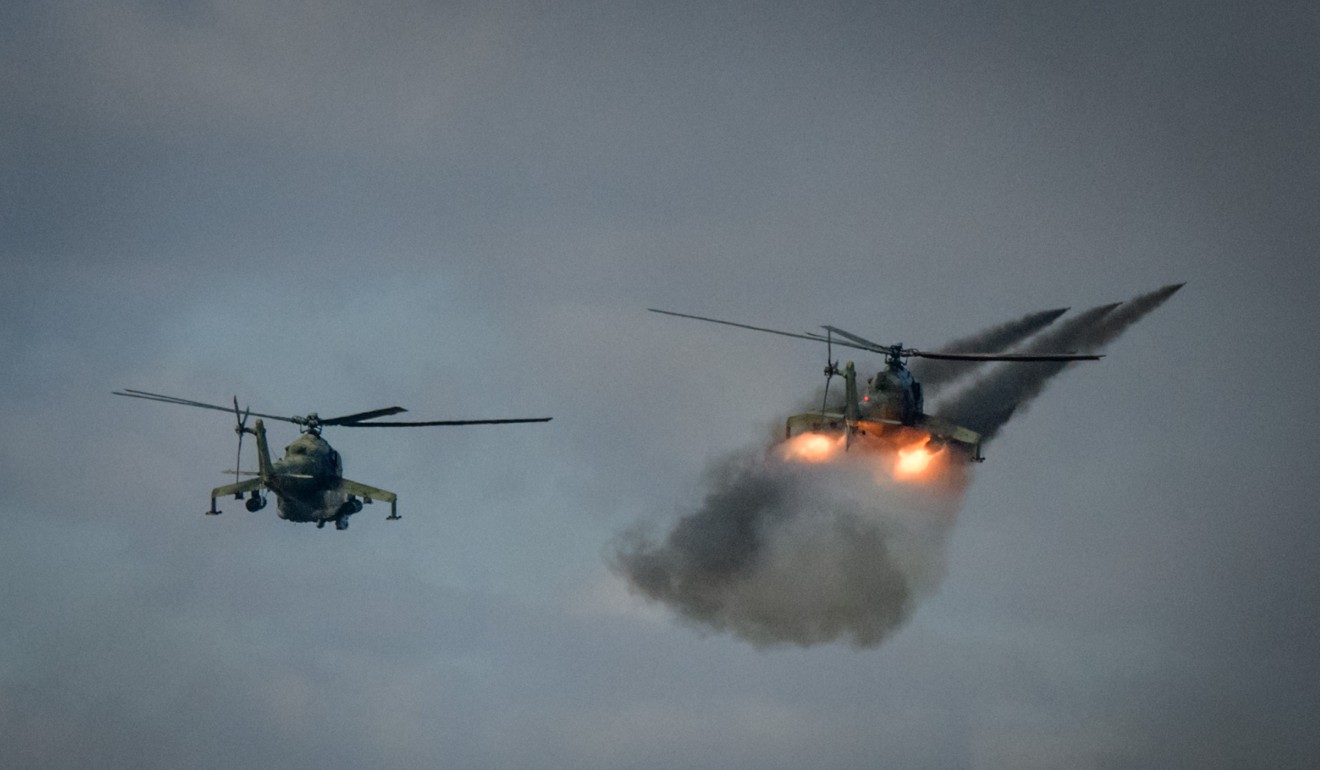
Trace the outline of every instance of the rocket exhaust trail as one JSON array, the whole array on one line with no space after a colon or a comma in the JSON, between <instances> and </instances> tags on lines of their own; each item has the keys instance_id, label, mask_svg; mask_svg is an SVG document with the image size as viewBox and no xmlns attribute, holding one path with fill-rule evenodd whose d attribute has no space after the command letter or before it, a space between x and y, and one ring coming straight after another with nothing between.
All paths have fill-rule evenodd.
<instances>
[{"instance_id":1,"label":"rocket exhaust trail","mask_svg":"<svg viewBox=\"0 0 1320 770\"><path fill-rule=\"evenodd\" d=\"M952 353L999 353L1007 350L1048 326L1068 311L1068 307L1028 314L1018 319L1001 324L940 346L938 351ZM927 395L931 395L939 388L974 371L986 362L918 359L909 364L909 369L922 384Z\"/></svg>"},{"instance_id":2,"label":"rocket exhaust trail","mask_svg":"<svg viewBox=\"0 0 1320 770\"><path fill-rule=\"evenodd\" d=\"M935 410L942 416L981 434L983 441L992 438L1011 417L1017 408L1039 395L1048 380L1066 367L1066 362L1006 363L975 382ZM1025 352L1053 352L1077 349L1082 338L1093 330L1102 319L1119 307L1121 302L1093 308L1071 319L1053 332L1035 340L1025 348Z\"/></svg>"},{"instance_id":3,"label":"rocket exhaust trail","mask_svg":"<svg viewBox=\"0 0 1320 770\"><path fill-rule=\"evenodd\" d=\"M1130 326L1161 305L1186 284L1183 283L1168 285L1128 301L1101 320L1091 332L1079 340L1078 344L1083 348L1089 350L1097 349L1111 342Z\"/></svg>"},{"instance_id":4,"label":"rocket exhaust trail","mask_svg":"<svg viewBox=\"0 0 1320 770\"><path fill-rule=\"evenodd\" d=\"M1015 413L1041 393L1049 380L1069 366L1068 362L1040 362L1004 365L972 385L938 410L941 416L981 433L984 441L993 438ZM1093 351L1111 342L1132 325L1172 296L1184 284L1173 284L1137 297L1127 303L1101 306L1088 311L1066 323L1058 330L1035 341L1027 348L1027 352L1044 352L1075 349Z\"/></svg>"}]
</instances>

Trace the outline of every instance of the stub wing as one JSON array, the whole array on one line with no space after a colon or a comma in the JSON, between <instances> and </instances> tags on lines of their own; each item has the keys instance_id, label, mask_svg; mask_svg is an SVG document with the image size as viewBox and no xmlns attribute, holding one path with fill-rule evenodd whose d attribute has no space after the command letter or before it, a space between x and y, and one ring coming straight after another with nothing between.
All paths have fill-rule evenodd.
<instances>
[{"instance_id":1,"label":"stub wing","mask_svg":"<svg viewBox=\"0 0 1320 770\"><path fill-rule=\"evenodd\" d=\"M397 494L346 479L340 479L338 486L339 491L347 495L352 495L361 498L363 502L368 503L378 500L389 502L391 507L391 513L387 518L392 520L401 518L397 513Z\"/></svg>"},{"instance_id":2,"label":"stub wing","mask_svg":"<svg viewBox=\"0 0 1320 770\"><path fill-rule=\"evenodd\" d=\"M840 412L815 411L793 415L786 420L785 438L790 438L805 433L841 433L845 431L847 424L844 415Z\"/></svg>"},{"instance_id":3,"label":"stub wing","mask_svg":"<svg viewBox=\"0 0 1320 770\"><path fill-rule=\"evenodd\" d=\"M933 415L922 415L919 426L935 437L968 445L979 445L981 438L980 434L946 419Z\"/></svg>"},{"instance_id":4,"label":"stub wing","mask_svg":"<svg viewBox=\"0 0 1320 770\"><path fill-rule=\"evenodd\" d=\"M244 481L219 487L213 489L211 495L213 499L227 495L255 491L260 489L265 485L261 478L253 478Z\"/></svg>"},{"instance_id":5,"label":"stub wing","mask_svg":"<svg viewBox=\"0 0 1320 770\"><path fill-rule=\"evenodd\" d=\"M980 434L941 417L923 414L915 425L905 425L900 421L874 417L862 417L850 422L843 412L815 411L792 415L786 423L785 439L807 433L817 433L849 436L850 440L855 435L866 436L901 446L916 442L929 440L937 444L952 444L961 448L975 461L980 461Z\"/></svg>"},{"instance_id":6,"label":"stub wing","mask_svg":"<svg viewBox=\"0 0 1320 770\"><path fill-rule=\"evenodd\" d=\"M821 433L844 433L850 425L847 417L843 412L813 411L790 416L786 423L786 439L808 432ZM868 428L877 435L886 430L892 430L903 425L899 421L877 418L863 417L852 421L852 428L857 431L868 432Z\"/></svg>"},{"instance_id":7,"label":"stub wing","mask_svg":"<svg viewBox=\"0 0 1320 770\"><path fill-rule=\"evenodd\" d=\"M933 415L922 415L918 426L929 433L934 441L940 441L957 445L966 451L973 462L980 462L984 460L980 452L981 435L976 432L943 418Z\"/></svg>"},{"instance_id":8,"label":"stub wing","mask_svg":"<svg viewBox=\"0 0 1320 770\"><path fill-rule=\"evenodd\" d=\"M211 491L211 509L206 512L210 515L217 515L222 512L215 507L217 498L229 495L240 495L244 493L257 491L265 487L262 478L252 478L244 481L215 488Z\"/></svg>"}]
</instances>

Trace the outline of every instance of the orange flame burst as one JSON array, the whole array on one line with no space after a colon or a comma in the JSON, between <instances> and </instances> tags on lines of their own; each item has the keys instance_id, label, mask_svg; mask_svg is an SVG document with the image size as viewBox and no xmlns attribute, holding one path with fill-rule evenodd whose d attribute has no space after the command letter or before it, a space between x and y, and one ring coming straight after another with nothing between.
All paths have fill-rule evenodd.
<instances>
[{"instance_id":1,"label":"orange flame burst","mask_svg":"<svg viewBox=\"0 0 1320 770\"><path fill-rule=\"evenodd\" d=\"M842 435L837 437L816 433L805 433L785 441L779 446L778 450L783 458L792 461L811 463L824 463L835 459L843 447L844 439Z\"/></svg>"},{"instance_id":2,"label":"orange flame burst","mask_svg":"<svg viewBox=\"0 0 1320 770\"><path fill-rule=\"evenodd\" d=\"M933 452L926 448L926 442L925 440L898 449L894 470L894 477L900 479L917 479L926 474L938 452Z\"/></svg>"},{"instance_id":3,"label":"orange flame burst","mask_svg":"<svg viewBox=\"0 0 1320 770\"><path fill-rule=\"evenodd\" d=\"M913 485L922 486L947 484L961 476L961 471L956 471L947 447L929 448L929 435L922 435L914 442L911 436L905 436L906 442L900 446L868 436L859 436L855 438L849 451L845 451L846 440L844 435L804 433L777 444L772 451L778 458L786 462L813 465L852 463L869 468L878 486L889 487L896 483L904 486Z\"/></svg>"}]
</instances>

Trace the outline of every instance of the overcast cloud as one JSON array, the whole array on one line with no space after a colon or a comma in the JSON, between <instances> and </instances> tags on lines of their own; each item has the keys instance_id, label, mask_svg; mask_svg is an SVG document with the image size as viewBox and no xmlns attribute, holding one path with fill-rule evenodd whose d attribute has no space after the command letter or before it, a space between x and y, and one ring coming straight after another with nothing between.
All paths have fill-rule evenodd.
<instances>
[{"instance_id":1,"label":"overcast cloud","mask_svg":"<svg viewBox=\"0 0 1320 770\"><path fill-rule=\"evenodd\" d=\"M0 283L0 426L0 765L7 767L463 767L468 768L1307 767L1320 752L1320 559L1314 457L1320 177L1317 12L1297 3L519 3L13 3L0 10ZM1070 306L1075 313L1185 280L1185 288L1106 347L1102 362L1067 368L988 445L941 545L943 579L878 646L769 646L688 623L632 592L608 564L618 534L640 526L662 531L701 503L707 467L759 446L820 386L821 346L648 315L651 306L806 332L829 323L876 340L930 348L1034 311ZM292 524L223 500L223 517L200 515L233 459L233 427L223 414L112 397L123 386L287 414L341 414L399 403L416 419L554 415L546 426L327 432L351 478L399 492L401 522L369 507L345 533ZM296 435L285 425L269 428L276 448Z\"/></svg>"}]
</instances>

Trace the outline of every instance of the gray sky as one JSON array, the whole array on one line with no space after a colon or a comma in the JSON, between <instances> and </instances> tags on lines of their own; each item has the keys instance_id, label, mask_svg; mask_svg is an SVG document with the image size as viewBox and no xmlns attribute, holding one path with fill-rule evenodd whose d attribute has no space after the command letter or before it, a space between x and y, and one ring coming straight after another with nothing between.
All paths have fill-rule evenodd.
<instances>
[{"instance_id":1,"label":"gray sky","mask_svg":"<svg viewBox=\"0 0 1320 770\"><path fill-rule=\"evenodd\" d=\"M1 307L0 450L0 764L10 767L461 767L465 768L1304 767L1320 752L1320 614L1314 400L1320 124L1320 15L1303 3L526 3L127 3L10 2L0 12ZM1093 307L1185 279L1187 287L1110 347L1104 361L1065 372L988 447L952 532L943 584L882 647L759 648L687 625L630 594L605 563L613 538L639 521L661 527L699 504L708 465L759 443L820 384L816 346L651 315L654 306L803 331L828 322L875 339L928 347L1036 309ZM328 433L352 478L399 492L402 522L368 508L344 534L227 507L222 518L200 516L233 459L233 426L220 414L110 397L123 386L224 403L234 394L260 412L337 414L400 403L416 418L554 415L548 426ZM271 427L275 446L294 436L292 426Z\"/></svg>"}]
</instances>

